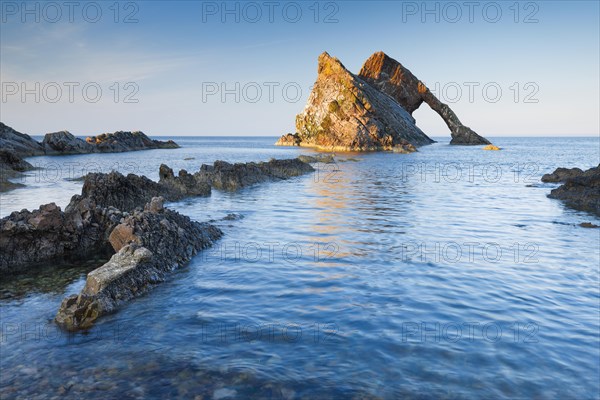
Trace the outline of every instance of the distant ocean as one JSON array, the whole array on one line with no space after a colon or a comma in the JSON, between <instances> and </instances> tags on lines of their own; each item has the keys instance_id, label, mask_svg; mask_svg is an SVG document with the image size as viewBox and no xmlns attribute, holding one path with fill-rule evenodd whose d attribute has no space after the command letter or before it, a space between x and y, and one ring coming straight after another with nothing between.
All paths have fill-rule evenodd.
<instances>
[{"instance_id":1,"label":"distant ocean","mask_svg":"<svg viewBox=\"0 0 600 400\"><path fill-rule=\"evenodd\" d=\"M484 151L479 147L453 147L446 137L409 155L387 153L337 154L337 164L319 164L315 173L285 181L262 184L229 194L214 190L211 197L188 199L167 205L199 221L218 220L230 213L241 214L238 220L217 222L226 235L214 248L206 251L154 290L102 320L87 334L65 335L50 323L63 298L82 289L86 273L104 260L90 260L86 265L50 265L34 276L5 278L0 284L0 300L2 324L0 394L51 398L61 391L64 396L95 398L161 396L165 398L201 393L226 395L318 398L379 395L385 398L597 398L600 392L599 230L578 227L583 221L600 225L599 217L570 209L546 196L557 184L541 184L540 177L558 167L590 168L600 163L599 138L551 138L490 138L502 151ZM54 201L63 208L81 189L80 177L88 172L117 170L158 179L159 164L194 172L204 163L262 161L311 153L309 149L275 147L273 137L174 137L182 148L121 153L28 158L38 168L21 180L27 187L1 194L0 215ZM57 383L72 380L72 387L60 389Z\"/></svg>"}]
</instances>

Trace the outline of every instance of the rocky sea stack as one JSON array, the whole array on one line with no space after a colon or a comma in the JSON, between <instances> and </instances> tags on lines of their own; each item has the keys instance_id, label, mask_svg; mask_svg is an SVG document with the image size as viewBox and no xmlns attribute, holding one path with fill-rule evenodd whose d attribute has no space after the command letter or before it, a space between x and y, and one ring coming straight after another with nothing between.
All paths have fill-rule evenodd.
<instances>
[{"instance_id":1,"label":"rocky sea stack","mask_svg":"<svg viewBox=\"0 0 600 400\"><path fill-rule=\"evenodd\" d=\"M462 124L450 107L438 100L420 80L398 62L382 52L375 53L366 62L357 76L347 70L339 60L324 52L318 58L318 76L305 108L296 118L296 133L283 135L275 144L285 146L304 146L327 150L342 151L366 151L389 150L405 153L414 152L417 148L434 142L416 126L412 113L424 102L440 115L449 127L452 136L451 145L484 145L490 142Z\"/></svg>"}]
</instances>

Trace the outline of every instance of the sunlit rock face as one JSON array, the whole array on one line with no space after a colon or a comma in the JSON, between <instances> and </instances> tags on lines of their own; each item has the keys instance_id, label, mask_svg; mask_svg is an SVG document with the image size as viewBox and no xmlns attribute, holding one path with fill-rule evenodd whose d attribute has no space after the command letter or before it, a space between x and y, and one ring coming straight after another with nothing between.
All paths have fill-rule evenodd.
<instances>
[{"instance_id":1,"label":"sunlit rock face","mask_svg":"<svg viewBox=\"0 0 600 400\"><path fill-rule=\"evenodd\" d=\"M318 76L305 108L296 118L296 136L286 136L277 143L281 145L299 145L339 151L368 151L401 149L405 151L415 151L415 147L433 143L415 124L415 119L391 97L376 89L348 71L340 61L326 53L321 53L318 62Z\"/></svg>"},{"instance_id":2,"label":"sunlit rock face","mask_svg":"<svg viewBox=\"0 0 600 400\"><path fill-rule=\"evenodd\" d=\"M491 144L488 140L482 137L468 127L463 125L459 119L449 106L443 103L410 71L398 62L382 52L376 52L365 63L359 72L358 76L380 91L392 97L411 115L424 102L440 115L450 130L452 138L450 144L459 145L474 145Z\"/></svg>"}]
</instances>

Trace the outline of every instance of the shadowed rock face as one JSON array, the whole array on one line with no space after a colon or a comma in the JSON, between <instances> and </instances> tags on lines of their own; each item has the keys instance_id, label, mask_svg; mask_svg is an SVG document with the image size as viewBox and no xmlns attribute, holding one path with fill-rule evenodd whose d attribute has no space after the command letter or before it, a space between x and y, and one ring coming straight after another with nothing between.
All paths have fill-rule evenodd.
<instances>
[{"instance_id":1,"label":"shadowed rock face","mask_svg":"<svg viewBox=\"0 0 600 400\"><path fill-rule=\"evenodd\" d=\"M296 117L296 125L297 137L285 135L277 144L284 145L293 145L310 146L329 150L348 151L363 151L392 150L397 146L411 148L433 143L415 124L414 118L391 97L379 91L348 71L339 60L323 52L318 59L318 76L304 111Z\"/></svg>"},{"instance_id":2,"label":"shadowed rock face","mask_svg":"<svg viewBox=\"0 0 600 400\"><path fill-rule=\"evenodd\" d=\"M563 168L559 168L549 175L544 175L542 180L546 182L564 182L561 186L552 190L548 197L564 201L566 205L572 208L592 212L600 216L600 165L584 172L578 168L569 169Z\"/></svg>"},{"instance_id":3,"label":"shadowed rock face","mask_svg":"<svg viewBox=\"0 0 600 400\"><path fill-rule=\"evenodd\" d=\"M10 178L15 178L21 176L23 172L34 169L34 167L29 163L25 161L13 152L4 149L0 149L0 192L10 190L24 185L9 181Z\"/></svg>"},{"instance_id":4,"label":"shadowed rock face","mask_svg":"<svg viewBox=\"0 0 600 400\"><path fill-rule=\"evenodd\" d=\"M406 68L397 61L389 57L384 52L376 52L365 63L359 72L358 76L380 91L392 97L411 115L424 102L440 115L450 130L452 138L450 144L459 145L478 145L491 144L488 140L480 136L468 127L464 126L448 105L443 103L433 95L427 87Z\"/></svg>"},{"instance_id":5,"label":"shadowed rock face","mask_svg":"<svg viewBox=\"0 0 600 400\"><path fill-rule=\"evenodd\" d=\"M0 148L12 152L21 157L36 156L45 154L43 146L28 135L19 132L1 122L0 123Z\"/></svg>"}]
</instances>

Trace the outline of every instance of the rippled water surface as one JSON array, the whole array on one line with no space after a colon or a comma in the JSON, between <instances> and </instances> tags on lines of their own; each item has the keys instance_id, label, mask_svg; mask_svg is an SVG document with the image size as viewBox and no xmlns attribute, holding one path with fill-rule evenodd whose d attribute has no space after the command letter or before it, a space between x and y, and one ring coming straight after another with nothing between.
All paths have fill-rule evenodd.
<instances>
[{"instance_id":1,"label":"rippled water surface","mask_svg":"<svg viewBox=\"0 0 600 400\"><path fill-rule=\"evenodd\" d=\"M2 325L0 395L4 398L302 398L558 398L591 399L600 396L599 303L600 230L578 227L581 222L600 224L598 217L564 207L562 203L545 197L556 184L541 184L540 176L560 166L594 167L600 161L598 138L496 138L493 142L504 149L499 152L486 152L477 147L450 147L446 138L409 156L387 153L339 155L336 165L319 164L316 173L285 181L261 184L232 194L214 191L210 198L189 199L168 205L198 221L216 220L226 235L215 247L199 255L154 290L103 319L89 332L69 335L60 332L51 322L62 298L83 288L86 273L104 260L90 260L79 265L53 265L34 274L1 279L0 298ZM217 159L234 162L289 158L311 150L273 147L273 138L176 138L183 148L118 154L30 158L30 162L40 167L22 181L27 187L2 194L0 215L54 201L63 208L82 187L76 178L91 170L133 172L157 179L160 163L193 171ZM239 214L239 219L221 220L229 213Z\"/></svg>"}]
</instances>

